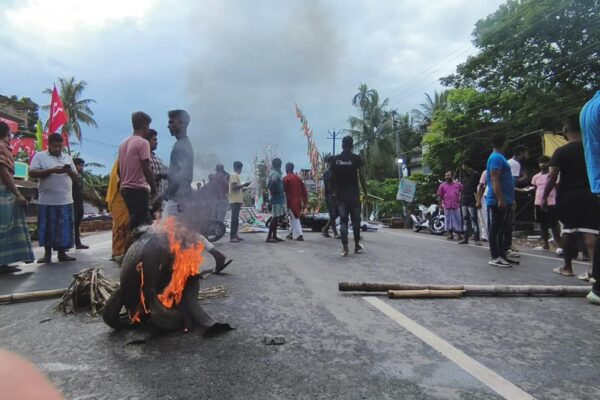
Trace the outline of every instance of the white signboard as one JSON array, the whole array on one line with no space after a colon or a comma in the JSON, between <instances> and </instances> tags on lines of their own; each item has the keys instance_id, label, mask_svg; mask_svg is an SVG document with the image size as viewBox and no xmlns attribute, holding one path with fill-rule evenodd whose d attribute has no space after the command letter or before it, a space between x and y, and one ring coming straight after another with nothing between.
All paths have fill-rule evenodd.
<instances>
[{"instance_id":1,"label":"white signboard","mask_svg":"<svg viewBox=\"0 0 600 400\"><path fill-rule=\"evenodd\" d=\"M397 194L397 200L409 202L409 203L413 201L415 195L416 189L416 182L409 180L405 178L402 178L399 184L399 188Z\"/></svg>"}]
</instances>

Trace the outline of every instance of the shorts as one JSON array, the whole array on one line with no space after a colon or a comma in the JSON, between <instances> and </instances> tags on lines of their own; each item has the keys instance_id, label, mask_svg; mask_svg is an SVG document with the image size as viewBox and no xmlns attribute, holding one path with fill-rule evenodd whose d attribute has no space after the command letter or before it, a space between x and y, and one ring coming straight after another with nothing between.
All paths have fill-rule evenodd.
<instances>
[{"instance_id":1,"label":"shorts","mask_svg":"<svg viewBox=\"0 0 600 400\"><path fill-rule=\"evenodd\" d=\"M535 222L550 227L554 226L558 224L558 220L556 206L548 206L546 210L542 209L542 207L536 204L535 209Z\"/></svg>"},{"instance_id":2,"label":"shorts","mask_svg":"<svg viewBox=\"0 0 600 400\"><path fill-rule=\"evenodd\" d=\"M588 233L598 235L600 227L600 211L598 205L598 201L592 193L586 193L576 192L574 193L561 193L557 198L557 204L558 218L564 226L563 233Z\"/></svg>"}]
</instances>

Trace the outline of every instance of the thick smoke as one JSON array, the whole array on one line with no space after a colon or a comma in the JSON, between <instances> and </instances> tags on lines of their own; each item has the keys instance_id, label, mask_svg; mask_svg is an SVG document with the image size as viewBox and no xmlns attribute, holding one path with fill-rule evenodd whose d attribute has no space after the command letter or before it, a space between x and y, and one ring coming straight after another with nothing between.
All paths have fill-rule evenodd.
<instances>
[{"instance_id":1,"label":"thick smoke","mask_svg":"<svg viewBox=\"0 0 600 400\"><path fill-rule=\"evenodd\" d=\"M217 162L223 162L229 170L232 161L239 159L245 163L248 172L250 158L268 142L285 153L305 153L305 143L300 134L294 112L294 101L310 100L314 104L321 100L314 96L330 88L333 96L343 47L338 32L343 27L334 25L329 10L318 1L293 1L289 2L263 1L244 2L225 0L202 5L191 21L192 35L197 39L191 49L185 89L189 99L192 122L189 133L196 153L195 174L196 179L207 176ZM300 146L297 151L290 146Z\"/></svg>"}]
</instances>

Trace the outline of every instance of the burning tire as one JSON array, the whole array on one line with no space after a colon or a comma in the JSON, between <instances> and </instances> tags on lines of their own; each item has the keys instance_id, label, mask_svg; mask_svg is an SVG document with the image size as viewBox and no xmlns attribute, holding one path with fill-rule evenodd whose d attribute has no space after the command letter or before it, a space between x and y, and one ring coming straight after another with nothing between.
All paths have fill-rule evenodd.
<instances>
[{"instance_id":1,"label":"burning tire","mask_svg":"<svg viewBox=\"0 0 600 400\"><path fill-rule=\"evenodd\" d=\"M121 288L112 295L102 315L106 324L115 329L120 329L137 324L147 327L152 330L161 332L197 328L204 330L204 335L208 336L232 329L228 324L220 324L204 311L198 302L199 280L197 275L189 276L185 282L179 302L174 302L171 308L166 307L159 298L159 294L163 293L172 280L174 257L170 250L169 241L165 233L149 231L141 236L128 250L123 260L120 280ZM122 313L123 308L127 310L127 314Z\"/></svg>"}]
</instances>

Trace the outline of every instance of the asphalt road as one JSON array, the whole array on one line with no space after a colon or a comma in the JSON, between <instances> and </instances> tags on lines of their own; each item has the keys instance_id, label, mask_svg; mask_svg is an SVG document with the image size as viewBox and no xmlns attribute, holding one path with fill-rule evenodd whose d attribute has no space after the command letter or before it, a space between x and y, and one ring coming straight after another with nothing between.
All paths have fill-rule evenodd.
<instances>
[{"instance_id":1,"label":"asphalt road","mask_svg":"<svg viewBox=\"0 0 600 400\"><path fill-rule=\"evenodd\" d=\"M304 242L264 243L265 234L245 234L242 244L218 243L219 248L235 260L222 276L213 275L202 282L202 287L226 286L228 298L211 300L205 307L213 316L236 326L236 330L208 340L193 332L158 336L139 331L114 332L99 319L85 314L65 316L55 311L57 299L0 306L0 346L18 353L35 363L69 399L496 399L508 387L522 392L509 398L566 399L590 399L600 397L598 370L600 363L600 309L579 298L478 298L415 300L364 299L362 295L338 293L337 284L341 281L490 284L582 284L574 278L565 278L550 272L561 260L541 253L523 254L521 265L506 270L487 266L488 252L482 248L459 246L432 235L393 230L365 234L366 253L341 259L339 242L307 231ZM72 263L24 266L23 272L12 276L0 275L0 294L67 287L72 274L83 268L101 267L117 278L119 268L108 260L110 252L109 232L86 237L90 250L71 252L79 259ZM283 335L287 343L277 346L264 344L265 335ZM492 374L505 378L489 385L479 379ZM386 305L405 318L395 319L381 311ZM416 323L422 329L415 334L404 327ZM465 371L472 361L479 363L472 374ZM434 333L433 344L422 339ZM144 340L143 344L131 345L133 340ZM584 266L577 263L576 269L583 272ZM448 352L459 355L447 359Z\"/></svg>"}]
</instances>

